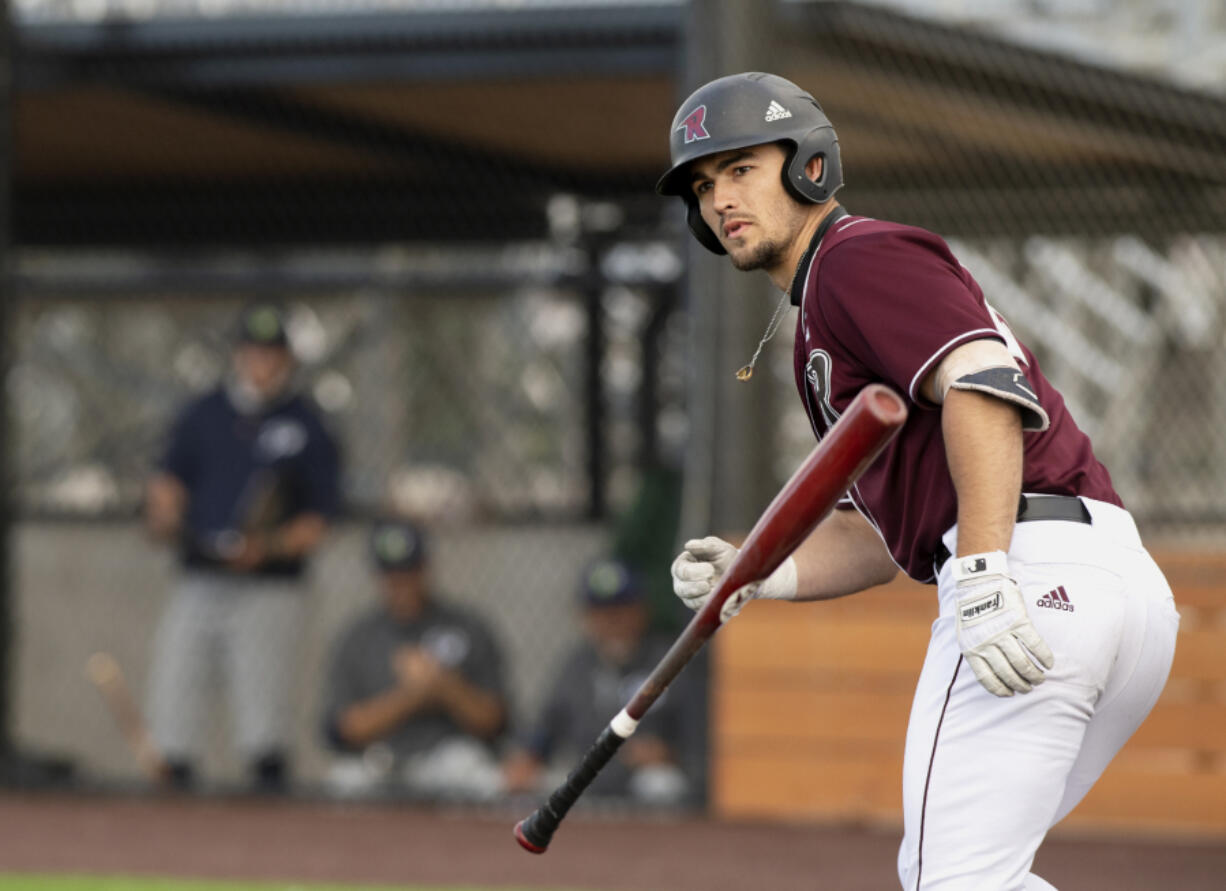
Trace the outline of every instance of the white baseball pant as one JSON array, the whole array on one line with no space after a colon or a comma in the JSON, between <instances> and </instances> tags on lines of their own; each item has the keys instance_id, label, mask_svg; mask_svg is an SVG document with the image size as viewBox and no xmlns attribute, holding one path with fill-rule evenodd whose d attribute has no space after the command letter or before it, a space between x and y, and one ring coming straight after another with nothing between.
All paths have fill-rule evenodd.
<instances>
[{"instance_id":1,"label":"white baseball pant","mask_svg":"<svg viewBox=\"0 0 1226 891\"><path fill-rule=\"evenodd\" d=\"M1017 524L1009 552L1010 569L1021 587L1033 624L1055 654L1055 665L1032 692L1001 699L985 691L961 656L955 633L955 592L949 560L938 576L939 611L916 692L907 733L903 783L905 832L897 863L904 891L1032 891L1054 887L1029 871L1043 836L1078 804L1111 760L1147 716L1165 685L1174 653L1179 618L1167 581L1142 545L1131 515L1114 505L1083 498L1093 522L1038 521ZM956 554L956 526L944 535L945 545Z\"/></svg>"}]
</instances>

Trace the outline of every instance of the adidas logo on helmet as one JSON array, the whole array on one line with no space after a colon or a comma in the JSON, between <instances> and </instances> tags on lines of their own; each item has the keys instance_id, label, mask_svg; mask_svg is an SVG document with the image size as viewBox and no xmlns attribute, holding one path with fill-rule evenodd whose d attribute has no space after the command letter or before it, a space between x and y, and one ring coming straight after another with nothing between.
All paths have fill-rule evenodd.
<instances>
[{"instance_id":1,"label":"adidas logo on helmet","mask_svg":"<svg viewBox=\"0 0 1226 891\"><path fill-rule=\"evenodd\" d=\"M764 120L767 122L772 122L792 117L792 113L785 108L776 101L772 100L765 115Z\"/></svg>"}]
</instances>

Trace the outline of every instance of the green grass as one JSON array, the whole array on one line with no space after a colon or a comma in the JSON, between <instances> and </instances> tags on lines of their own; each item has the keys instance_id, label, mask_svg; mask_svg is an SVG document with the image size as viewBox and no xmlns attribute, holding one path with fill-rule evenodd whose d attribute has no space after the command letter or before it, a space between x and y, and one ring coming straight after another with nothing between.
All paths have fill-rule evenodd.
<instances>
[{"instance_id":1,"label":"green grass","mask_svg":"<svg viewBox=\"0 0 1226 891\"><path fill-rule=\"evenodd\" d=\"M0 891L491 891L470 886L389 886L321 884L302 882L274 882L222 881L121 877L20 875L0 875Z\"/></svg>"}]
</instances>

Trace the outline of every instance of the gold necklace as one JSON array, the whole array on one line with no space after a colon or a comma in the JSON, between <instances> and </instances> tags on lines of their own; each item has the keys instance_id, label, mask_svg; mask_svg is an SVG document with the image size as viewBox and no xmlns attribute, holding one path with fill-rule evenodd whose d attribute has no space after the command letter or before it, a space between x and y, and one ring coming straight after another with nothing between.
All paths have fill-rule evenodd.
<instances>
[{"instance_id":1,"label":"gold necklace","mask_svg":"<svg viewBox=\"0 0 1226 891\"><path fill-rule=\"evenodd\" d=\"M791 286L789 289L783 292L767 327L749 363L739 369L736 373L736 379L747 382L752 376L755 365L765 345L776 333L782 321L784 309L791 291ZM795 273L792 281L795 282Z\"/></svg>"}]
</instances>

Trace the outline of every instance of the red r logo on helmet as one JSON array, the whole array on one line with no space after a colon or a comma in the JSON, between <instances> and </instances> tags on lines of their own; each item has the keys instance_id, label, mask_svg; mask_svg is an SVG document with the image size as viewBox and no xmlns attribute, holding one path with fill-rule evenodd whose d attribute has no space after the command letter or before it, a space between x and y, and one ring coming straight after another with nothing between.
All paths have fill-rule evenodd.
<instances>
[{"instance_id":1,"label":"red r logo on helmet","mask_svg":"<svg viewBox=\"0 0 1226 891\"><path fill-rule=\"evenodd\" d=\"M707 110L705 105L700 105L684 119L683 123L676 128L685 130L684 143L689 144L695 141L709 138L710 136L704 125L705 115Z\"/></svg>"}]
</instances>

